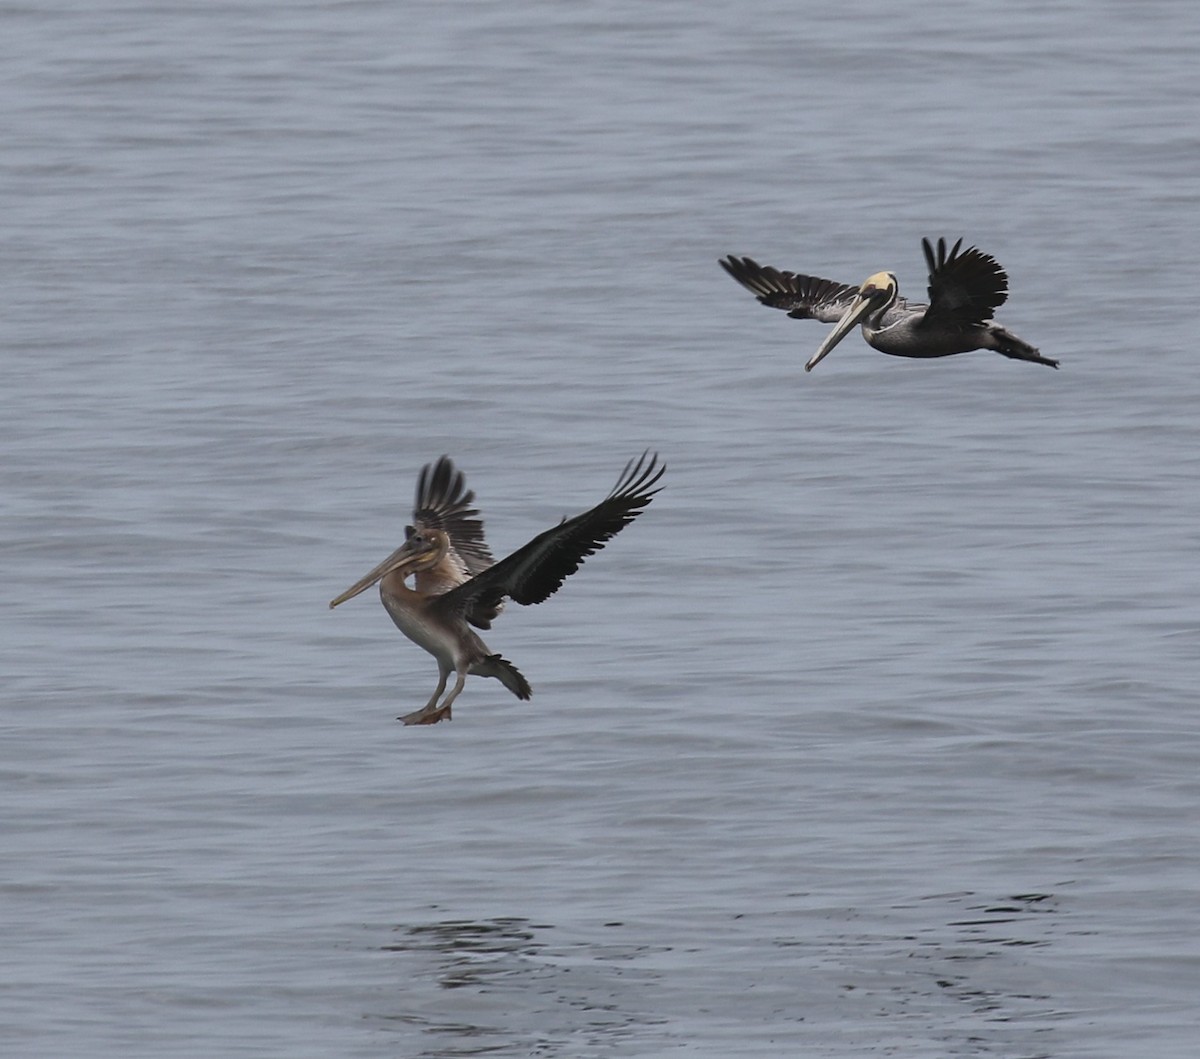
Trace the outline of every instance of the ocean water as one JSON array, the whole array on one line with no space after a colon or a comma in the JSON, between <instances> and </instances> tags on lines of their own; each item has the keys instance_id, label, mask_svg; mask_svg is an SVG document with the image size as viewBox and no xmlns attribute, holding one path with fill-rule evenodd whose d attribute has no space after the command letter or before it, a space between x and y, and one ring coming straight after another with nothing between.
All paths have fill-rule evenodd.
<instances>
[{"instance_id":1,"label":"ocean water","mask_svg":"<svg viewBox=\"0 0 1200 1059\"><path fill-rule=\"evenodd\" d=\"M1189 3L824 5L680 3L79 3L0 6L3 417L0 813L0 1051L16 1056L751 1056L1192 1057L1200 1024L1200 716L1200 380L1191 307L1196 266L1200 17ZM651 447L669 467L650 509L541 607L511 607L487 637L534 685L522 704L493 681L471 680L449 724L411 730L393 720L429 697L437 666L397 633L371 593L331 613L326 602L397 546L420 467L446 451L464 468L499 555L604 496L627 459ZM852 335L809 376L801 370L826 328L763 310L715 265L727 252L853 284L885 268L916 298L925 285L919 240L944 235L980 245L1010 272L1001 322L1063 363L1058 372L980 352L925 364L881 356Z\"/></svg>"}]
</instances>

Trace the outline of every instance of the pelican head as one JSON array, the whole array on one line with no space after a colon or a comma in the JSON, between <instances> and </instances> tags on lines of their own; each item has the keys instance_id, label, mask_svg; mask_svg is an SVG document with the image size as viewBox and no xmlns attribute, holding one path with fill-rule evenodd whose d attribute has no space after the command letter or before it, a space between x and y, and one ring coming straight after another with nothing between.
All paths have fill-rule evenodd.
<instances>
[{"instance_id":1,"label":"pelican head","mask_svg":"<svg viewBox=\"0 0 1200 1059\"><path fill-rule=\"evenodd\" d=\"M816 352L805 365L805 370L810 371L845 337L854 326L870 316L881 314L895 302L898 295L898 283L895 275L890 272L879 272L869 277L862 285L854 301Z\"/></svg>"},{"instance_id":2,"label":"pelican head","mask_svg":"<svg viewBox=\"0 0 1200 1059\"><path fill-rule=\"evenodd\" d=\"M330 602L331 609L363 592L392 572L402 570L404 576L434 567L445 557L450 547L450 540L447 534L439 529L426 529L418 532L408 525L405 543L365 576Z\"/></svg>"}]
</instances>

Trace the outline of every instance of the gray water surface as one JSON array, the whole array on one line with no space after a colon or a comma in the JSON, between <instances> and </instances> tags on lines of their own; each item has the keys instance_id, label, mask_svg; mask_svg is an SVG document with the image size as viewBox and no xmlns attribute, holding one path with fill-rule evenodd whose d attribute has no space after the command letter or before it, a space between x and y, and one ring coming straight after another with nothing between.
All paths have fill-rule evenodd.
<instances>
[{"instance_id":1,"label":"gray water surface","mask_svg":"<svg viewBox=\"0 0 1200 1059\"><path fill-rule=\"evenodd\" d=\"M0 173L3 565L0 1042L12 1056L748 1056L1193 1057L1200 1025L1200 724L1196 711L1200 617L1200 395L1195 324L1200 17L1193 3L963 4L610 3L67 3L0 6ZM669 464L664 489L646 513L541 608L510 607L488 638L534 685L531 703L472 679L449 725L407 730L393 720L429 697L437 666L398 634L369 593L331 614L325 603L397 546L419 467L446 451L466 470L499 555L603 497L626 460L649 446ZM1012 279L1001 322L1063 363L1058 372L980 352L926 364L879 356L853 335L809 376L801 371L825 330L760 308L715 265L727 252L853 284L884 268L921 297L921 236L962 236L998 257Z\"/></svg>"}]
</instances>

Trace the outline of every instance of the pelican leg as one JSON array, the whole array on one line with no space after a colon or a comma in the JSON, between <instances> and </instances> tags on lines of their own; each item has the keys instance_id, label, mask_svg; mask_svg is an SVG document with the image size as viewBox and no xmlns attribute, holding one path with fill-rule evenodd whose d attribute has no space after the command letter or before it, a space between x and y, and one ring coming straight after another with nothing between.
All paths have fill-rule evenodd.
<instances>
[{"instance_id":1,"label":"pelican leg","mask_svg":"<svg viewBox=\"0 0 1200 1059\"><path fill-rule=\"evenodd\" d=\"M457 669L457 679L454 687L444 701L438 712L438 719L440 720L444 714L445 719L451 719L451 707L452 703L464 687L468 669L465 667Z\"/></svg>"},{"instance_id":2,"label":"pelican leg","mask_svg":"<svg viewBox=\"0 0 1200 1059\"><path fill-rule=\"evenodd\" d=\"M409 714L396 718L407 725L437 722L423 719L435 712L435 704L445 689L451 668L439 660L439 681L434 692L424 707Z\"/></svg>"},{"instance_id":3,"label":"pelican leg","mask_svg":"<svg viewBox=\"0 0 1200 1059\"><path fill-rule=\"evenodd\" d=\"M452 702L463 689L468 671L465 667L457 670L457 679L453 688L441 705L432 709L428 706L415 713L399 718L405 725L426 725L435 724L443 720L452 719L451 710Z\"/></svg>"},{"instance_id":4,"label":"pelican leg","mask_svg":"<svg viewBox=\"0 0 1200 1059\"><path fill-rule=\"evenodd\" d=\"M450 671L450 667L446 665L439 660L439 682L433 694L421 712L431 710L445 689Z\"/></svg>"}]
</instances>

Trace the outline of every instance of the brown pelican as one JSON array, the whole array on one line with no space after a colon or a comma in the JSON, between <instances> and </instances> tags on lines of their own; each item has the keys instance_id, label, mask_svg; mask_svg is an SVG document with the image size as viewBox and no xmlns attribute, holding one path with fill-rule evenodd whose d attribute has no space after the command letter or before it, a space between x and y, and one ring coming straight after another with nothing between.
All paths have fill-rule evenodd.
<instances>
[{"instance_id":1,"label":"brown pelican","mask_svg":"<svg viewBox=\"0 0 1200 1059\"><path fill-rule=\"evenodd\" d=\"M809 372L861 321L863 338L877 350L891 355L914 358L937 358L978 349L992 349L1007 357L1058 368L1058 361L1042 356L1038 350L991 320L994 311L1007 299L1007 274L995 259L972 246L960 253L961 238L947 254L945 239L938 239L936 252L928 239L921 240L929 272L929 304L911 303L899 296L896 276L890 272L877 272L857 287L760 265L751 258L730 256L718 263L765 306L782 309L795 319L815 319L837 325L804 367Z\"/></svg>"},{"instance_id":2,"label":"brown pelican","mask_svg":"<svg viewBox=\"0 0 1200 1059\"><path fill-rule=\"evenodd\" d=\"M399 718L406 724L433 724L451 717L451 707L469 674L496 677L520 700L530 699L531 688L520 672L499 654L492 653L468 624L488 630L508 597L523 605L542 603L589 557L642 512L659 489L653 489L665 470L655 455L647 453L627 464L612 491L597 506L542 533L503 560L495 562L487 546L472 491L465 491L465 479L447 455L422 469L417 483L412 525L406 527L406 542L363 578L330 602L331 609L379 582L382 603L402 633L437 658L440 680L424 708ZM452 670L457 680L449 694L438 704ZM414 589L405 584L410 575L415 577Z\"/></svg>"}]
</instances>

